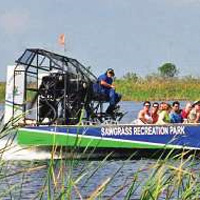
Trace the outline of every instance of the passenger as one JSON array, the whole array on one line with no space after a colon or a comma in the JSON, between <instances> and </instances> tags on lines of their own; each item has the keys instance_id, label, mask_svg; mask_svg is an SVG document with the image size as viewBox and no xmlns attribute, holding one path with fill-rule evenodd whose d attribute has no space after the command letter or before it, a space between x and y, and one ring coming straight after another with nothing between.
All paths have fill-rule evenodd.
<instances>
[{"instance_id":1,"label":"passenger","mask_svg":"<svg viewBox=\"0 0 200 200\"><path fill-rule=\"evenodd\" d=\"M183 119L181 115L180 107L180 103L178 101L174 101L176 102L173 102L172 107L172 111L170 113L170 122L173 123L182 123L183 121Z\"/></svg>"},{"instance_id":2,"label":"passenger","mask_svg":"<svg viewBox=\"0 0 200 200\"><path fill-rule=\"evenodd\" d=\"M191 123L199 123L200 121L200 100L195 102L194 102L192 106L193 107L188 116L188 122Z\"/></svg>"},{"instance_id":3,"label":"passenger","mask_svg":"<svg viewBox=\"0 0 200 200\"><path fill-rule=\"evenodd\" d=\"M159 111L162 111L163 109L163 105L167 104L165 102L161 102L159 106Z\"/></svg>"},{"instance_id":4,"label":"passenger","mask_svg":"<svg viewBox=\"0 0 200 200\"><path fill-rule=\"evenodd\" d=\"M158 116L159 107L159 103L155 102L154 101L151 111L151 116L153 120L152 123L155 124L158 120L159 114Z\"/></svg>"},{"instance_id":5,"label":"passenger","mask_svg":"<svg viewBox=\"0 0 200 200\"><path fill-rule=\"evenodd\" d=\"M114 109L116 108L116 104L121 100L121 95L115 92L115 86L113 84L113 78L115 75L114 70L112 68L108 68L106 72L98 77L97 83L94 86L94 91L97 93L101 94L106 95L110 104L109 105L106 111L107 114L113 114Z\"/></svg>"},{"instance_id":6,"label":"passenger","mask_svg":"<svg viewBox=\"0 0 200 200\"><path fill-rule=\"evenodd\" d=\"M183 110L182 109L181 115L183 119L183 122L186 123L188 122L188 116L192 109L192 104L189 102L188 102Z\"/></svg>"},{"instance_id":7,"label":"passenger","mask_svg":"<svg viewBox=\"0 0 200 200\"><path fill-rule=\"evenodd\" d=\"M171 105L165 102L162 102L160 106L160 110L161 109L158 115L159 115L158 120L156 123L157 124L163 124L170 123L170 118L169 114L171 110Z\"/></svg>"},{"instance_id":8,"label":"passenger","mask_svg":"<svg viewBox=\"0 0 200 200\"><path fill-rule=\"evenodd\" d=\"M153 120L151 116L150 111L151 103L149 101L145 101L143 104L143 109L139 111L138 116L138 120L144 124L152 124L153 122Z\"/></svg>"}]
</instances>

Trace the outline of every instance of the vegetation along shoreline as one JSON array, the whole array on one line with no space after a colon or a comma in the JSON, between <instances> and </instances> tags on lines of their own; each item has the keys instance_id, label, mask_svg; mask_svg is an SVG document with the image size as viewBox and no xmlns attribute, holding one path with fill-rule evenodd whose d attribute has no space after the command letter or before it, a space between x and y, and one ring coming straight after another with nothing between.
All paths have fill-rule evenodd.
<instances>
[{"instance_id":1,"label":"vegetation along shoreline","mask_svg":"<svg viewBox=\"0 0 200 200\"><path fill-rule=\"evenodd\" d=\"M117 91L123 95L122 98L123 101L141 101L148 100L152 101L171 100L178 100L193 101L199 99L200 87L200 78L196 78L191 76L179 77L178 76L179 71L176 66L170 63L166 63L158 68L158 73L149 74L145 77L140 77L135 73L129 72L125 74L122 78L117 78L115 82ZM0 82L0 102L4 104L5 98L5 82Z\"/></svg>"}]
</instances>

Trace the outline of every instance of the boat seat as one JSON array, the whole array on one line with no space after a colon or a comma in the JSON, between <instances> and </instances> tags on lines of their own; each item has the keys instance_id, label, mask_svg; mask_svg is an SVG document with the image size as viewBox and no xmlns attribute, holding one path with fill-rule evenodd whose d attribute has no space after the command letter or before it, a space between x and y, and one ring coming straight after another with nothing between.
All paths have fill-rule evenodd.
<instances>
[{"instance_id":1,"label":"boat seat","mask_svg":"<svg viewBox=\"0 0 200 200\"><path fill-rule=\"evenodd\" d=\"M109 102L109 96L105 94L99 93L95 93L93 97L93 100L99 102L104 103L105 102Z\"/></svg>"}]
</instances>

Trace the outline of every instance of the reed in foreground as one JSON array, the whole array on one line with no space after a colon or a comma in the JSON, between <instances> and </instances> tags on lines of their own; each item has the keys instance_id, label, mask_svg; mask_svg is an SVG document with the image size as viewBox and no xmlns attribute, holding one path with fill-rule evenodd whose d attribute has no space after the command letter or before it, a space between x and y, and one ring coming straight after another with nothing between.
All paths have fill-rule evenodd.
<instances>
[{"instance_id":1,"label":"reed in foreground","mask_svg":"<svg viewBox=\"0 0 200 200\"><path fill-rule=\"evenodd\" d=\"M196 159L195 154L188 155L191 152L183 151L182 153L172 156L173 151L168 154L165 159L151 160L131 160L131 157L125 160L111 160L112 153L108 154L104 159L96 161L90 161L90 154L84 155L79 155L82 153L77 153L77 148L71 149L71 159L66 159L64 148L53 147L50 152L50 159L41 161L37 160L29 161L6 161L3 157L4 153L15 147L14 132L8 125L6 127L2 127L1 132L2 140L8 141L5 146L1 148L0 172L1 186L0 199L23 199L27 198L32 199L86 199L90 200L97 199L149 199L198 199L200 196L200 175L198 169L200 162ZM80 156L85 158L85 160L78 160ZM86 154L87 151L83 151L82 154ZM187 158L184 157L188 154Z\"/></svg>"}]
</instances>

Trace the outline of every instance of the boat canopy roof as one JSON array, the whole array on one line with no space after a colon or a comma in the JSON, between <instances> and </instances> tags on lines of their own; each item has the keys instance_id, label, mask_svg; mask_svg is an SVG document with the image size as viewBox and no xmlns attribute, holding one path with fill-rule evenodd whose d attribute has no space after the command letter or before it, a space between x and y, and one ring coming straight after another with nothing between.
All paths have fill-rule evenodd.
<instances>
[{"instance_id":1,"label":"boat canopy roof","mask_svg":"<svg viewBox=\"0 0 200 200\"><path fill-rule=\"evenodd\" d=\"M20 58L16 60L17 65L15 69L16 71L21 70L21 66L22 64L25 68L24 69L26 73L28 73L37 74L41 72L44 73L44 71L49 72L54 72L62 74L70 73L71 74L75 74L80 76L80 79L84 79L90 82L95 82L97 79L95 75L87 68L75 59L55 53L43 49L33 48L29 48L24 51L24 52Z\"/></svg>"}]
</instances>

